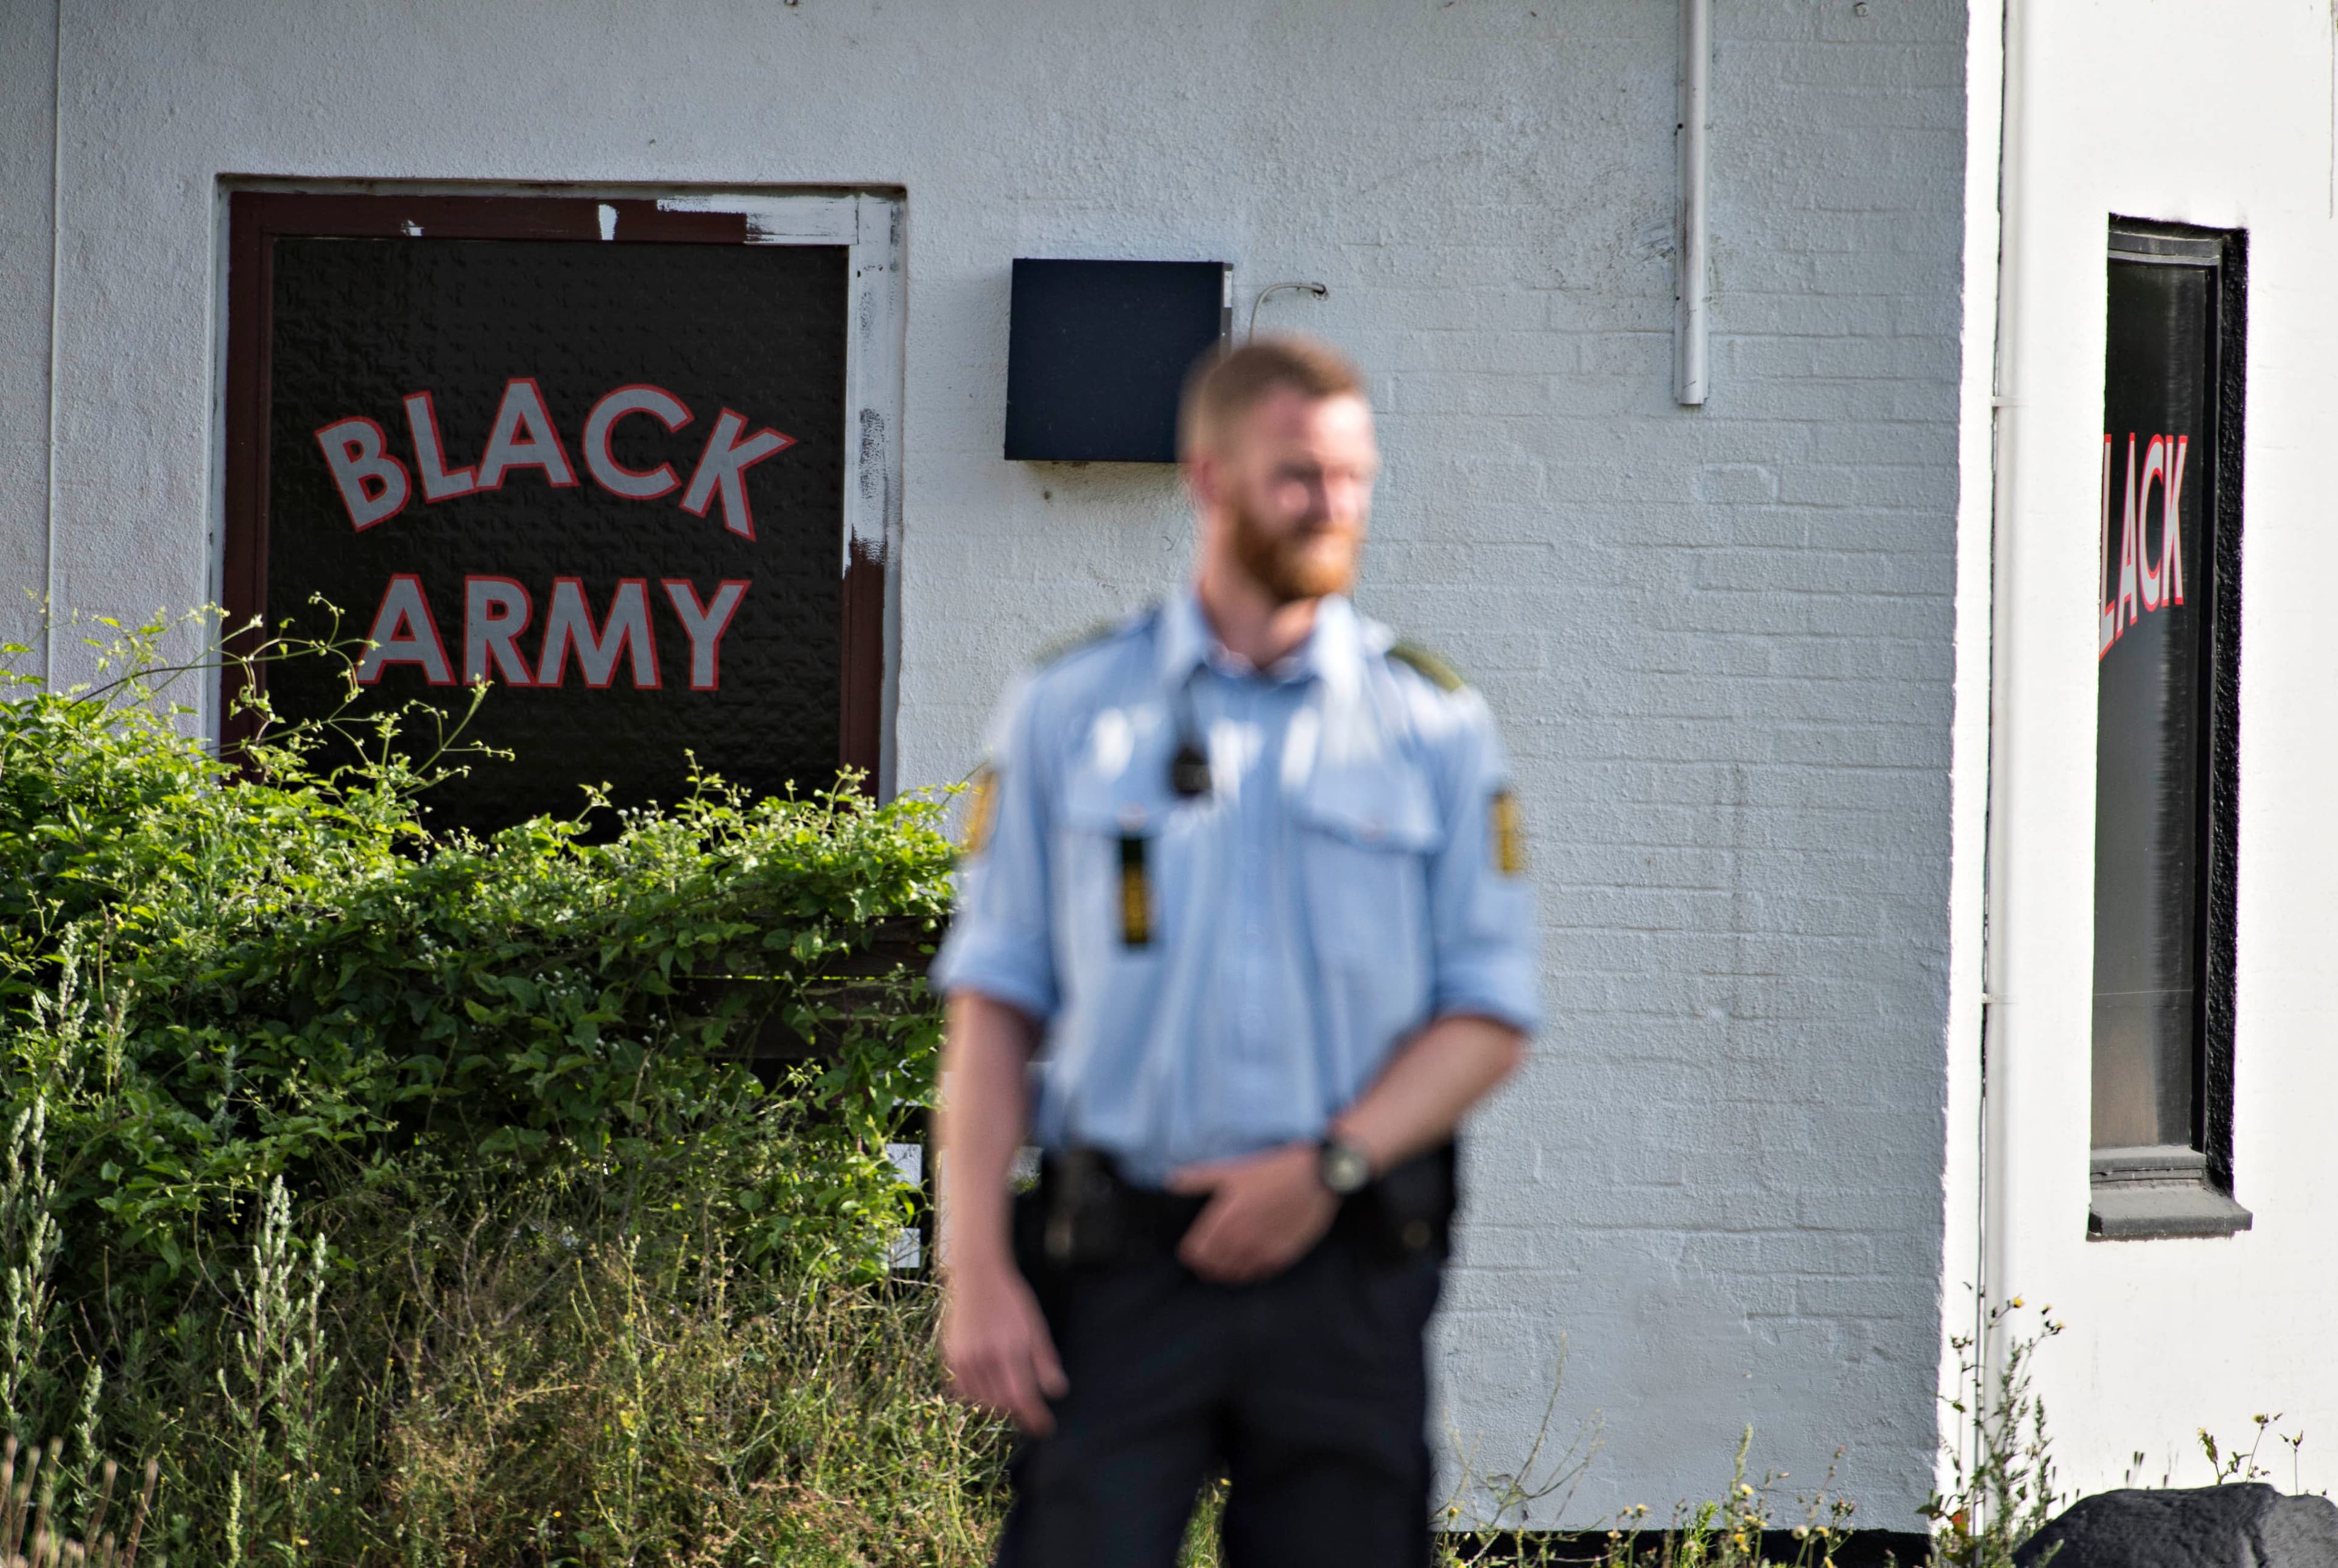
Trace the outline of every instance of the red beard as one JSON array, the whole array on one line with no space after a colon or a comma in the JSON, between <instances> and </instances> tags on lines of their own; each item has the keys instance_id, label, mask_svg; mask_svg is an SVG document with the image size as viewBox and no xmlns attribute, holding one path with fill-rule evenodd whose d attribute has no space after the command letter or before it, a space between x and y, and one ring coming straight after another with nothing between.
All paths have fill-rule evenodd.
<instances>
[{"instance_id":1,"label":"red beard","mask_svg":"<svg viewBox=\"0 0 2338 1568\"><path fill-rule=\"evenodd\" d=\"M1278 535L1261 524L1254 514L1238 503L1233 509L1233 550L1246 572L1277 603L1289 603L1348 592L1353 583L1360 543L1356 530L1332 524Z\"/></svg>"}]
</instances>

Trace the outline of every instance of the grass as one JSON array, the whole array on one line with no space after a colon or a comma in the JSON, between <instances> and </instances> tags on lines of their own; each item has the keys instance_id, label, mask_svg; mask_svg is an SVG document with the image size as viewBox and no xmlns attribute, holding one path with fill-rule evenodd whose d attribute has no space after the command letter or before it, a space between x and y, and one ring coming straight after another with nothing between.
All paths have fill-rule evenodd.
<instances>
[{"instance_id":1,"label":"grass","mask_svg":"<svg viewBox=\"0 0 2338 1568\"><path fill-rule=\"evenodd\" d=\"M376 1545L416 1564L500 1564L524 1542L543 1564L960 1564L982 1561L997 1515L1004 1434L943 1395L929 1350L934 1302L928 1289L752 1279L624 1239L578 1244L515 1238L509 1230L494 1244L475 1248L452 1289L433 1292L392 1354L382 1385L398 1396L385 1420L380 1498L394 1526Z\"/></svg>"},{"instance_id":2,"label":"grass","mask_svg":"<svg viewBox=\"0 0 2338 1568\"><path fill-rule=\"evenodd\" d=\"M467 1185L458 1173L380 1173L306 1210L272 1187L244 1259L221 1272L213 1312L111 1333L101 1308L44 1328L23 1315L44 1302L45 1260L19 1246L5 1263L15 1343L74 1350L83 1392L63 1432L18 1467L15 1517L32 1567L77 1561L69 1535L93 1543L84 1558L128 1568L132 1556L101 1557L115 1473L104 1452L152 1457L134 1561L143 1568L261 1564L415 1568L958 1568L984 1562L1003 1509L1004 1429L946 1396L932 1349L937 1295L930 1286L743 1262L705 1195L638 1167L611 1175ZM34 1119L25 1116L13 1148L18 1195L43 1185ZM9 1481L0 1469L0 1568L10 1568ZM43 1373L19 1357L12 1366L28 1384Z\"/></svg>"}]
</instances>

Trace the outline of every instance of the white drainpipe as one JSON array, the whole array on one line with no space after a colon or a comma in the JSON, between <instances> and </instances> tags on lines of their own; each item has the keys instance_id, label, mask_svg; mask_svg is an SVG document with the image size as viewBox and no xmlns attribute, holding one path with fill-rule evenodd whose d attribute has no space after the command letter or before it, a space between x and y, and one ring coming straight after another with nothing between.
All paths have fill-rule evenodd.
<instances>
[{"instance_id":1,"label":"white drainpipe","mask_svg":"<svg viewBox=\"0 0 2338 1568\"><path fill-rule=\"evenodd\" d=\"M1682 0L1682 65L1680 78L1680 120L1676 133L1680 155L1680 241L1678 254L1678 309L1676 325L1676 401L1683 406L1701 406L1705 402L1708 381L1707 337L1707 127L1711 46L1710 0Z\"/></svg>"}]
</instances>

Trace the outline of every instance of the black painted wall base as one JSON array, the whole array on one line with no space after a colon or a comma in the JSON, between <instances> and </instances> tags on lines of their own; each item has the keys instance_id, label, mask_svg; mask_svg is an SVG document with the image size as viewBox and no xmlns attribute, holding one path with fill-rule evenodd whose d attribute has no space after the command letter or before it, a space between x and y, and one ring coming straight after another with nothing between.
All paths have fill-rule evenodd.
<instances>
[{"instance_id":1,"label":"black painted wall base","mask_svg":"<svg viewBox=\"0 0 2338 1568\"><path fill-rule=\"evenodd\" d=\"M1606 1532L1505 1532L1463 1551L1462 1561L1477 1568L1557 1568L1563 1564L1598 1564L1606 1561L1611 1543ZM1930 1551L1929 1538L1920 1533L1864 1530L1840 1538L1831 1555L1836 1568L1922 1568ZM1767 1562L1793 1564L1805 1545L1786 1531L1764 1532L1762 1549ZM1646 1529L1624 1532L1634 1562L1661 1557L1665 1531ZM1816 1551L1810 1553L1811 1568L1819 1568Z\"/></svg>"}]
</instances>

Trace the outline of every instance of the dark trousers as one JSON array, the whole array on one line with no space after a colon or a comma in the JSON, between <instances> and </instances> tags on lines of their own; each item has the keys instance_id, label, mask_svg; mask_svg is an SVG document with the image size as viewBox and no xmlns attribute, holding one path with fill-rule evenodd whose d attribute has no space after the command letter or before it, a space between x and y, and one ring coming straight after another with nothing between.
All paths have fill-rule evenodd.
<instances>
[{"instance_id":1,"label":"dark trousers","mask_svg":"<svg viewBox=\"0 0 2338 1568\"><path fill-rule=\"evenodd\" d=\"M1429 1561L1430 1458L1426 1440L1424 1331L1439 1294L1442 1260L1434 1251L1384 1262L1345 1224L1280 1277L1235 1288L1205 1283L1176 1262L1168 1244L1134 1247L1123 1260L1055 1269L1027 1260L1070 1382L1050 1436L1026 1441L1011 1463L1014 1501L998 1548L998 1568L1171 1568L1200 1487L1221 1465L1232 1482L1223 1529L1227 1568L1423 1568Z\"/></svg>"}]
</instances>

